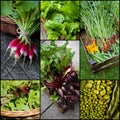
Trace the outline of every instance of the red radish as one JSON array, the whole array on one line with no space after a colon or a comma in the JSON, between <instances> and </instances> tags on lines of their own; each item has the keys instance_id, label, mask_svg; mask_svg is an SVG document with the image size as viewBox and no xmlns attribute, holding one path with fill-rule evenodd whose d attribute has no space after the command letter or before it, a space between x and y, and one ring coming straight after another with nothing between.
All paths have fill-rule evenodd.
<instances>
[{"instance_id":1,"label":"red radish","mask_svg":"<svg viewBox=\"0 0 120 120\"><path fill-rule=\"evenodd\" d=\"M25 56L27 56L29 52L29 46L27 44L23 44L20 49L21 56L23 54Z\"/></svg>"},{"instance_id":2,"label":"red radish","mask_svg":"<svg viewBox=\"0 0 120 120\"><path fill-rule=\"evenodd\" d=\"M8 50L11 49L11 54L10 52L9 58L12 54L14 50L15 51L16 50L15 46L21 41L17 38L16 38L12 40L9 44L4 55L5 56Z\"/></svg>"},{"instance_id":3,"label":"red radish","mask_svg":"<svg viewBox=\"0 0 120 120\"><path fill-rule=\"evenodd\" d=\"M30 66L32 62L32 58L34 57L34 48L32 44L29 48L29 54L30 64Z\"/></svg>"},{"instance_id":4,"label":"red radish","mask_svg":"<svg viewBox=\"0 0 120 120\"><path fill-rule=\"evenodd\" d=\"M20 49L23 44L24 43L20 42L15 46L14 45L14 49L11 48L10 56L13 55L17 54L15 53L18 52L16 53L20 52Z\"/></svg>"},{"instance_id":5,"label":"red radish","mask_svg":"<svg viewBox=\"0 0 120 120\"><path fill-rule=\"evenodd\" d=\"M21 56L20 50L18 48L14 53L14 55L15 61L13 66L14 66Z\"/></svg>"},{"instance_id":6,"label":"red radish","mask_svg":"<svg viewBox=\"0 0 120 120\"><path fill-rule=\"evenodd\" d=\"M29 48L29 59L32 59L34 56L34 52L32 44Z\"/></svg>"},{"instance_id":7,"label":"red radish","mask_svg":"<svg viewBox=\"0 0 120 120\"><path fill-rule=\"evenodd\" d=\"M6 51L11 48L12 50L16 50L16 45L21 41L17 38L16 38L12 40L8 46L8 47Z\"/></svg>"},{"instance_id":8,"label":"red radish","mask_svg":"<svg viewBox=\"0 0 120 120\"><path fill-rule=\"evenodd\" d=\"M22 55L21 54L19 50L16 50L14 54L15 56L14 55L15 59L20 59L18 58Z\"/></svg>"},{"instance_id":9,"label":"red radish","mask_svg":"<svg viewBox=\"0 0 120 120\"><path fill-rule=\"evenodd\" d=\"M32 44L31 46L35 54L38 56L37 53L37 51L34 45Z\"/></svg>"},{"instance_id":10,"label":"red radish","mask_svg":"<svg viewBox=\"0 0 120 120\"><path fill-rule=\"evenodd\" d=\"M24 69L24 63L27 55L28 57L29 53L29 44L22 44L21 48L20 49L21 56L22 54L24 56L22 65Z\"/></svg>"},{"instance_id":11,"label":"red radish","mask_svg":"<svg viewBox=\"0 0 120 120\"><path fill-rule=\"evenodd\" d=\"M9 44L6 50L6 52L4 56L5 56L8 50L10 49L10 53L9 57L5 60L3 64L8 60L9 60L12 55L15 59L15 61L14 66L16 63L23 54L24 57L23 62L24 64L26 56L28 56L30 60L30 66L32 62L32 59L34 56L35 53L37 56L37 51L34 45L29 43L27 44L23 43L20 39L16 38L12 40Z\"/></svg>"},{"instance_id":12,"label":"red radish","mask_svg":"<svg viewBox=\"0 0 120 120\"><path fill-rule=\"evenodd\" d=\"M34 58L34 52L37 56L37 52L35 46L32 44L29 48L29 54L30 64L31 66L32 61L33 56Z\"/></svg>"},{"instance_id":13,"label":"red radish","mask_svg":"<svg viewBox=\"0 0 120 120\"><path fill-rule=\"evenodd\" d=\"M15 46L14 45L15 50L20 50L20 49L23 44L24 43L20 42Z\"/></svg>"},{"instance_id":14,"label":"red radish","mask_svg":"<svg viewBox=\"0 0 120 120\"><path fill-rule=\"evenodd\" d=\"M4 55L4 58L6 54L9 49L11 49L9 57L3 62L3 64L8 60L9 60L12 55L17 48L16 47L20 42L21 41L17 38L16 38L12 40L9 44Z\"/></svg>"},{"instance_id":15,"label":"red radish","mask_svg":"<svg viewBox=\"0 0 120 120\"><path fill-rule=\"evenodd\" d=\"M23 44L24 43L20 42L15 46L16 50L17 51L13 51L12 55L13 53L15 60L13 67L14 66L21 56L20 49ZM12 50L12 49L11 48L11 50Z\"/></svg>"}]
</instances>

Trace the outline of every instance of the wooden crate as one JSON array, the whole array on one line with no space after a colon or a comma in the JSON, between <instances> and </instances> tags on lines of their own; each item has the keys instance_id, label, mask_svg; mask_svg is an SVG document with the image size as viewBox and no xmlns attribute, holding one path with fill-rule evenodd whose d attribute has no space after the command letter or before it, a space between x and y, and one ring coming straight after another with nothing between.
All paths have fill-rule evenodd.
<instances>
[{"instance_id":1,"label":"wooden crate","mask_svg":"<svg viewBox=\"0 0 120 120\"><path fill-rule=\"evenodd\" d=\"M0 31L5 32L3 33L7 33L15 36L18 35L17 30L18 26L17 25L13 20L8 17L4 16L1 15L1 24ZM36 36L40 38L39 35L40 37L40 30L38 30L34 32L32 36L33 37L35 37Z\"/></svg>"},{"instance_id":2,"label":"wooden crate","mask_svg":"<svg viewBox=\"0 0 120 120\"><path fill-rule=\"evenodd\" d=\"M108 59L103 62L99 63L97 63L90 58L87 51L85 47L85 40L89 38L86 36L86 33L82 33L80 38L81 40L81 42L83 46L87 59L90 65L91 69L93 72L94 73L95 73L101 70L111 67L115 65L119 65L119 59L120 55L115 56L112 58Z\"/></svg>"},{"instance_id":3,"label":"wooden crate","mask_svg":"<svg viewBox=\"0 0 120 120\"><path fill-rule=\"evenodd\" d=\"M12 35L18 35L17 31L16 31L18 27L14 21L8 17L2 16L1 14L1 25L0 30L5 33L8 33Z\"/></svg>"}]
</instances>

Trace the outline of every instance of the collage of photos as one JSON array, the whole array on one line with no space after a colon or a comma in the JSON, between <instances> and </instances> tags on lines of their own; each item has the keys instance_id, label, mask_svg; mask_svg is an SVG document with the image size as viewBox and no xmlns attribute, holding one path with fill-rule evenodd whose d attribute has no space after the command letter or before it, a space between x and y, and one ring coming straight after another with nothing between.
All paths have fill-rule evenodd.
<instances>
[{"instance_id":1,"label":"collage of photos","mask_svg":"<svg viewBox=\"0 0 120 120\"><path fill-rule=\"evenodd\" d=\"M120 72L119 67L120 47L119 49L120 41L119 1L92 1L74 0L76 1L68 0L63 1L61 0L22 1L12 0L8 1L0 1L1 5L1 25L0 29L1 37L0 42L1 60L0 58L1 66L1 78L0 85L1 91L0 95L1 107L0 113L1 120L24 120L31 119L29 120L52 119L77 119L88 120L92 119L95 120L97 119L120 120L120 83L119 78Z\"/></svg>"}]
</instances>

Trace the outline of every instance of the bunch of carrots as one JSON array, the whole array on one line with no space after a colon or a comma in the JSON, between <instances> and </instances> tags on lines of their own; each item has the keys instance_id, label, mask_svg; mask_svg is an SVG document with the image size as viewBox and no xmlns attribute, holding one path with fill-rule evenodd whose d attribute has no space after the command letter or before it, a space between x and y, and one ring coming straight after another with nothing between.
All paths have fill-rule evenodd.
<instances>
[{"instance_id":1,"label":"bunch of carrots","mask_svg":"<svg viewBox=\"0 0 120 120\"><path fill-rule=\"evenodd\" d=\"M96 40L91 38L87 39L89 40L87 41L85 46L87 51L88 51L93 54L94 53L99 51L102 52L107 53L109 50L109 52L113 52L113 50L111 48L113 44L116 44L116 39L119 40L119 36L115 35L114 35L109 39L104 40L102 39Z\"/></svg>"},{"instance_id":2,"label":"bunch of carrots","mask_svg":"<svg viewBox=\"0 0 120 120\"><path fill-rule=\"evenodd\" d=\"M100 41L101 48L100 46L100 51L102 51L106 53L109 51L113 52L112 51L111 48L113 44L116 44L116 39L120 39L119 38L117 35L113 35L110 39L106 39L104 42L101 38Z\"/></svg>"}]
</instances>

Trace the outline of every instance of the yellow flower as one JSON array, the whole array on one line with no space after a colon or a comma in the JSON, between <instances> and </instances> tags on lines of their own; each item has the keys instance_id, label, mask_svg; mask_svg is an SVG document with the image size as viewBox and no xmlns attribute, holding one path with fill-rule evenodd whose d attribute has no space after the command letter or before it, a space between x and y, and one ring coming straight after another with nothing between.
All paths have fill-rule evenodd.
<instances>
[{"instance_id":1,"label":"yellow flower","mask_svg":"<svg viewBox=\"0 0 120 120\"><path fill-rule=\"evenodd\" d=\"M96 52L98 52L98 47L95 42L95 40L94 41L93 39L92 44L88 45L86 45L87 52L88 51L93 54Z\"/></svg>"}]
</instances>

